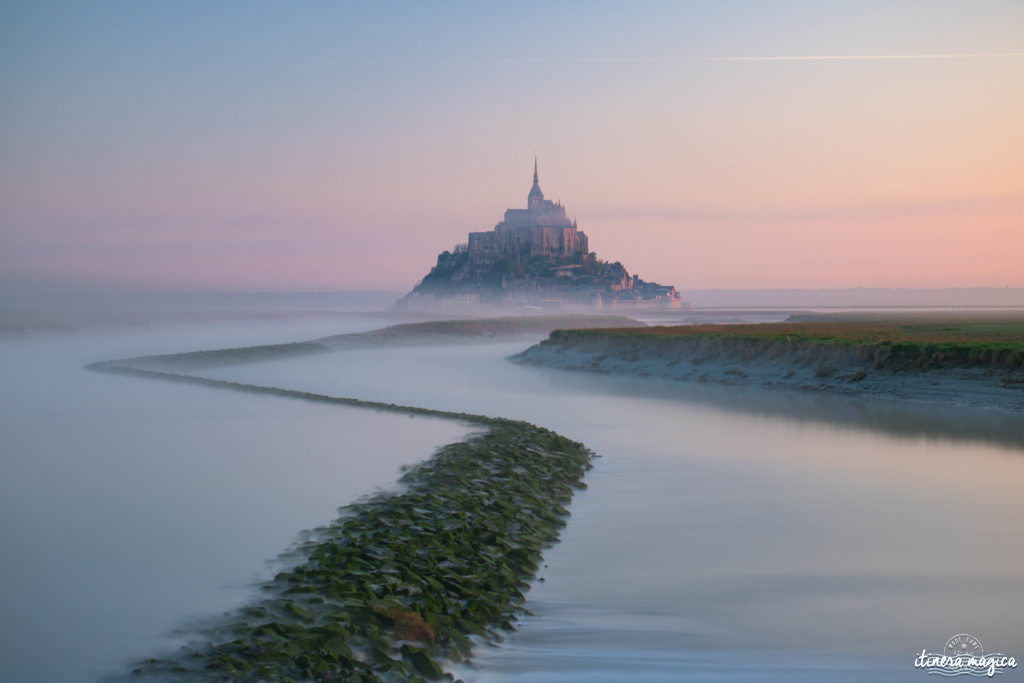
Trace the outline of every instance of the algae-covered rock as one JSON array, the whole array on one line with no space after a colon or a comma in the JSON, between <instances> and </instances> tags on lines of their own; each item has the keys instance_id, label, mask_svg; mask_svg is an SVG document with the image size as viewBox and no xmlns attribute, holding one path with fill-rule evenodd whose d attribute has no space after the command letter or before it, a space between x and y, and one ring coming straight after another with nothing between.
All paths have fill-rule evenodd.
<instances>
[{"instance_id":1,"label":"algae-covered rock","mask_svg":"<svg viewBox=\"0 0 1024 683\"><path fill-rule=\"evenodd\" d=\"M445 676L441 663L468 658L474 645L469 635L494 642L502 641L501 629L512 629L544 549L554 543L569 511L565 508L589 467L590 454L583 445L527 423L476 417L489 423L489 431L440 449L434 457L403 474L400 492L380 495L342 509L342 516L303 546L303 561L264 586L265 599L243 608L203 637L213 645L199 647L175 660L149 662L139 667L143 676L178 667L177 680L331 680L352 681L435 680Z\"/></svg>"},{"instance_id":2,"label":"algae-covered rock","mask_svg":"<svg viewBox=\"0 0 1024 683\"><path fill-rule=\"evenodd\" d=\"M443 671L438 664L434 661L421 649L407 645L402 646L402 653L413 665L420 674L426 677L430 680L437 680L443 676Z\"/></svg>"}]
</instances>

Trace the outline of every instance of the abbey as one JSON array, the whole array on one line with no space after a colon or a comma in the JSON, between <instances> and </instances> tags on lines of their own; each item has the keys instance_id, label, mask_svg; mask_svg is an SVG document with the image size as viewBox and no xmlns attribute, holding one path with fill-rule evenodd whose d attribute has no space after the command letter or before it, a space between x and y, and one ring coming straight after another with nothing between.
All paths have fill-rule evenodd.
<instances>
[{"instance_id":1,"label":"abbey","mask_svg":"<svg viewBox=\"0 0 1024 683\"><path fill-rule=\"evenodd\" d=\"M528 195L526 209L506 209L503 221L497 224L493 231L470 233L468 241L469 262L475 267L485 266L507 259L517 263L536 255L548 255L568 258L585 256L589 253L587 236L578 231L575 220L570 222L563 205L545 199L539 184L536 158L534 165L533 185Z\"/></svg>"},{"instance_id":2,"label":"abbey","mask_svg":"<svg viewBox=\"0 0 1024 683\"><path fill-rule=\"evenodd\" d=\"M682 302L674 287L645 282L635 275L630 275L621 263L601 261L590 249L588 238L568 216L562 204L545 199L540 186L535 157L532 186L527 196L526 208L507 208L503 219L490 231L469 233L468 241L438 255L436 264L412 291L396 305L400 308L429 308L439 305L448 307L468 304L553 307L564 305L682 307Z\"/></svg>"}]
</instances>

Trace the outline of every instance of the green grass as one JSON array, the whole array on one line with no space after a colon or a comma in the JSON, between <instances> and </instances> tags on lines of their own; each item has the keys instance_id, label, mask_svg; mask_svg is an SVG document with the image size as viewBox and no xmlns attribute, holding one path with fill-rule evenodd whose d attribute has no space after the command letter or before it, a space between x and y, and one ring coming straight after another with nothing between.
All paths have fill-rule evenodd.
<instances>
[{"instance_id":1,"label":"green grass","mask_svg":"<svg viewBox=\"0 0 1024 683\"><path fill-rule=\"evenodd\" d=\"M730 325L713 324L593 330L562 330L552 333L551 339L569 339L573 337L627 338L667 342L678 340L706 338L745 340L752 342L798 344L821 344L851 346L883 352L884 358L879 366L897 370L979 365L1012 369L1024 368L1024 318L986 316L980 317L913 318L909 320L792 322Z\"/></svg>"},{"instance_id":2,"label":"green grass","mask_svg":"<svg viewBox=\"0 0 1024 683\"><path fill-rule=\"evenodd\" d=\"M728 325L710 324L632 328L610 328L602 330L572 330L568 332L657 337L710 336L755 339L779 339L839 343L877 343L882 342L1012 344L1024 344L1024 319L999 319L968 321L957 319L898 322L880 321L850 321L794 322Z\"/></svg>"}]
</instances>

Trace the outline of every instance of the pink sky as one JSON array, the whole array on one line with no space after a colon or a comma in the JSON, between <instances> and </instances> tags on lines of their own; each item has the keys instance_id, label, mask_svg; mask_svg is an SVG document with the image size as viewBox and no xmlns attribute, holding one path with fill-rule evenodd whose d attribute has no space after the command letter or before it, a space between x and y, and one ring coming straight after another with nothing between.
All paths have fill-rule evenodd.
<instances>
[{"instance_id":1,"label":"pink sky","mask_svg":"<svg viewBox=\"0 0 1024 683\"><path fill-rule=\"evenodd\" d=\"M601 258L620 261L644 278L688 288L1024 286L1024 6L1013 2L976 5L866 3L858 14L843 4L781 3L783 10L758 18L758 4L733 3L731 13L654 3L640 16L585 21L567 48L552 28L548 43L507 17L452 12L449 17L377 17L368 9L357 19L378 33L334 41L331 16L211 17L201 26L187 10L157 25L142 7L112 23L87 23L69 42L59 32L74 16L37 16L25 8L7 23L9 53L0 82L6 100L0 133L0 277L7 282L180 291L406 289L429 270L437 253L498 222L505 208L525 205L534 149L540 157L541 186L549 198L562 200ZM912 59L721 61L706 56L788 56L932 56Z\"/></svg>"}]
</instances>

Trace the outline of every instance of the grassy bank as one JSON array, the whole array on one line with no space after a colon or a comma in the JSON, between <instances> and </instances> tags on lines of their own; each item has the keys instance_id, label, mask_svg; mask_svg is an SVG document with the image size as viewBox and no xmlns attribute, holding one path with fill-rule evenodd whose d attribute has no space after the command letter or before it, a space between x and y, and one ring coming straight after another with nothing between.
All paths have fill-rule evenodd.
<instances>
[{"instance_id":1,"label":"grassy bank","mask_svg":"<svg viewBox=\"0 0 1024 683\"><path fill-rule=\"evenodd\" d=\"M551 334L552 340L567 341L574 338L647 340L671 344L673 340L718 339L793 345L830 345L858 348L875 358L877 369L903 370L974 366L1013 369L1024 368L1024 318L986 318L918 318L910 320L789 322L756 324L671 326L593 330L561 330Z\"/></svg>"}]
</instances>

